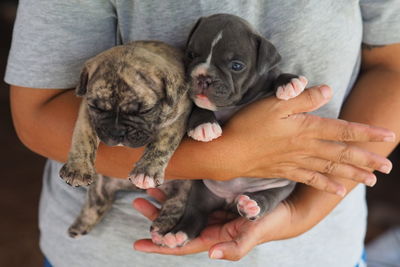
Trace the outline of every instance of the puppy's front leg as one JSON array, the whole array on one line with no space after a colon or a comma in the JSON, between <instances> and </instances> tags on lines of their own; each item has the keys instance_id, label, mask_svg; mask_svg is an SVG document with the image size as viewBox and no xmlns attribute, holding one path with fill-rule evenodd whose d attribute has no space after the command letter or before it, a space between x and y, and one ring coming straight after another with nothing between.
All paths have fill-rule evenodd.
<instances>
[{"instance_id":1,"label":"puppy's front leg","mask_svg":"<svg viewBox=\"0 0 400 267\"><path fill-rule=\"evenodd\" d=\"M303 92L308 82L308 80L303 76L299 76L291 74L285 73L281 74L280 74L274 82L274 86L276 91L276 95L278 99L287 100L293 98L297 96L302 92Z\"/></svg>"},{"instance_id":2,"label":"puppy's front leg","mask_svg":"<svg viewBox=\"0 0 400 267\"><path fill-rule=\"evenodd\" d=\"M174 123L161 129L158 134L155 140L147 145L144 153L137 163L136 163L134 168L131 172L128 177L137 188L145 189L157 187L163 183L165 169L172 155L178 146L184 134L186 126L186 114L179 117Z\"/></svg>"},{"instance_id":3,"label":"puppy's front leg","mask_svg":"<svg viewBox=\"0 0 400 267\"><path fill-rule=\"evenodd\" d=\"M215 116L214 112L194 106L188 122L188 136L198 141L207 142L217 138L222 135L222 130Z\"/></svg>"},{"instance_id":4,"label":"puppy's front leg","mask_svg":"<svg viewBox=\"0 0 400 267\"><path fill-rule=\"evenodd\" d=\"M83 98L80 108L76 124L74 129L71 147L67 161L61 169L60 172L60 177L67 183L73 186L85 186L91 184L97 177L94 165L95 158L99 140L92 126L88 113L86 101Z\"/></svg>"}]
</instances>

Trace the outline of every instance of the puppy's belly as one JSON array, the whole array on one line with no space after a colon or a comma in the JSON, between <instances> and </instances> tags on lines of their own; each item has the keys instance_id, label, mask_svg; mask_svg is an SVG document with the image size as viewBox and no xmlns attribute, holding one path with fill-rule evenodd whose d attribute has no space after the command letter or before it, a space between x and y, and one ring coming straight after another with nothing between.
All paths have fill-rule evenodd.
<instances>
[{"instance_id":1,"label":"puppy's belly","mask_svg":"<svg viewBox=\"0 0 400 267\"><path fill-rule=\"evenodd\" d=\"M226 181L203 180L204 183L210 191L219 197L225 199L228 204L233 202L237 196L246 192L256 192L274 188L282 187L287 185L291 182L289 180L281 178L274 178L270 179L264 178L243 178L241 177Z\"/></svg>"}]
</instances>

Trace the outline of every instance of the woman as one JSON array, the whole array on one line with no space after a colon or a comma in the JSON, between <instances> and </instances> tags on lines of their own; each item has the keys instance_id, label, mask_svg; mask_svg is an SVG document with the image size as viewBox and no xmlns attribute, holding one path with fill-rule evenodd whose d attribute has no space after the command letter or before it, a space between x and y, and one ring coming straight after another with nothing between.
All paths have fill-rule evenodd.
<instances>
[{"instance_id":1,"label":"woman","mask_svg":"<svg viewBox=\"0 0 400 267\"><path fill-rule=\"evenodd\" d=\"M275 266L354 266L361 259L366 220L365 188L357 182L373 185L376 179L370 172L374 170L390 171L390 162L376 154L386 157L395 146L393 133L379 128L370 128L320 117L339 118L389 128L399 135L400 127L396 117L400 110L399 72L400 68L400 33L399 3L395 1L273 1L144 1L126 0L94 1L20 1L5 81L11 84L11 99L14 122L20 139L32 150L50 159L46 165L40 208L41 248L53 266L152 266L159 265L221 266L232 263L210 260L203 253L179 257L143 253L139 251L173 254L188 254L207 250L211 258L235 260L245 257L236 265ZM84 197L84 188L71 188L58 178L59 163L66 160L79 101L69 89L75 86L82 63L87 59L113 46L135 40L154 39L182 47L191 27L197 18L215 13L231 13L242 17L251 23L277 47L283 59L279 67L285 72L301 74L308 78L312 87L295 99L285 102L270 98L256 103L233 118L224 130L225 135L233 137L204 144L185 139L175 154L167 171L167 178L189 178L229 179L240 176L267 177L285 177L314 186L300 185L292 197L263 219L251 224L238 219L206 230L200 238L182 248L171 250L154 246L146 239L135 243L136 252L131 249L131 241L148 236L149 222L131 210L130 201L140 195L120 193L113 209L89 235L77 240L71 239L64 233L79 211ZM97 157L97 170L103 174L124 178L141 151L124 148L112 148L101 145ZM147 202L137 199L135 205L146 217L153 218L158 211ZM361 43L387 46L361 50ZM350 145L325 141L355 141ZM258 147L249 154L242 147ZM316 110L315 115L295 115ZM323 190L340 195L348 194L344 199ZM331 88L314 86L327 83ZM251 138L240 133L244 128ZM392 141L388 143L362 142L375 141ZM263 143L251 144L260 138ZM253 121L266 121L259 125ZM369 168L367 173L360 168Z\"/></svg>"}]
</instances>

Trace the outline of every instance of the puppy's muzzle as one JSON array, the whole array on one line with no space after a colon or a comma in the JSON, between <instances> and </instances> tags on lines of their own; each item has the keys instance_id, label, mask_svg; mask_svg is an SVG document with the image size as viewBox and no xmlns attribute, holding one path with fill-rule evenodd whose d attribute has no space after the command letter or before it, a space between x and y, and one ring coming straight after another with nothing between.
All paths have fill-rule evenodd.
<instances>
[{"instance_id":1,"label":"puppy's muzzle","mask_svg":"<svg viewBox=\"0 0 400 267\"><path fill-rule=\"evenodd\" d=\"M97 133L101 141L110 146L122 145L134 148L145 146L153 140L153 135L148 131L139 128L133 127L112 127L110 128L103 128L103 130L98 129Z\"/></svg>"},{"instance_id":2,"label":"puppy's muzzle","mask_svg":"<svg viewBox=\"0 0 400 267\"><path fill-rule=\"evenodd\" d=\"M209 87L212 83L212 79L211 77L207 75L208 76L202 75L198 75L200 76L196 77L197 83L198 88L204 90L208 89Z\"/></svg>"}]
</instances>

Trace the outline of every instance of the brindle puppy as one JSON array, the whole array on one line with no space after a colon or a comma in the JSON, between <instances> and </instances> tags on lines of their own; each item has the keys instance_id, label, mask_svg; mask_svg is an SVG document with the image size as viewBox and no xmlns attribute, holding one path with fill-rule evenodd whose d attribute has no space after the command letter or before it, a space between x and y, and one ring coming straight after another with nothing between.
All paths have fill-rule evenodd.
<instances>
[{"instance_id":1,"label":"brindle puppy","mask_svg":"<svg viewBox=\"0 0 400 267\"><path fill-rule=\"evenodd\" d=\"M73 135L72 143L67 162L60 171L60 176L69 184L75 186L83 186L93 184L88 191L88 200L83 209L80 216L69 231L72 236L83 234L91 229L111 205L116 191L123 189L132 189L133 185L126 181L115 179L109 179L96 173L94 165L96 153L100 140L111 147L121 145L135 148L146 146L144 153L130 173L129 178L138 188L149 188L162 185L164 177L164 172L170 158L179 144L186 130L186 123L191 107L184 76L183 55L179 50L161 42L151 41L139 41L125 45L114 47L87 61L84 66L76 91L77 95L83 97ZM182 187L174 185L175 196L183 203L186 196L181 190L188 190L190 182L178 182ZM183 200L178 197L182 194Z\"/></svg>"}]
</instances>

